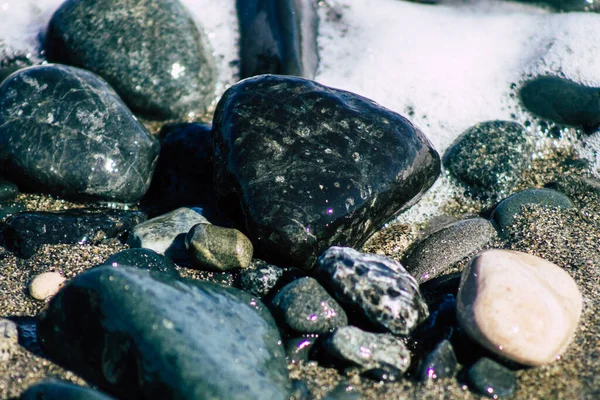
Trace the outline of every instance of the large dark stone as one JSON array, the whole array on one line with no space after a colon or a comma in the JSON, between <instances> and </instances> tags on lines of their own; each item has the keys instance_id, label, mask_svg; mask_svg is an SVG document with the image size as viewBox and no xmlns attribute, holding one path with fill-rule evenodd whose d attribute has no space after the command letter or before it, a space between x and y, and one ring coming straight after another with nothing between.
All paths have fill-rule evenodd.
<instances>
[{"instance_id":1,"label":"large dark stone","mask_svg":"<svg viewBox=\"0 0 600 400\"><path fill-rule=\"evenodd\" d=\"M250 295L241 291L201 281L172 280L164 275L151 274L147 271L126 267L114 268L105 266L91 269L77 276L52 299L48 307L39 317L38 332L43 349L51 358L107 391L122 399L287 399L291 387L286 368L285 355L276 326L266 307Z\"/></svg>"},{"instance_id":2,"label":"large dark stone","mask_svg":"<svg viewBox=\"0 0 600 400\"><path fill-rule=\"evenodd\" d=\"M314 0L237 0L236 4L241 36L240 49L241 69L240 73L241 79L262 74L277 74L301 76L313 79L318 65L317 41L318 17Z\"/></svg>"},{"instance_id":3,"label":"large dark stone","mask_svg":"<svg viewBox=\"0 0 600 400\"><path fill-rule=\"evenodd\" d=\"M26 258L33 256L40 246L47 244L96 244L110 238L114 238L137 225L147 217L140 211L76 209L62 211L50 212L24 212L9 216L3 225L2 236L5 246L20 256Z\"/></svg>"},{"instance_id":4,"label":"large dark stone","mask_svg":"<svg viewBox=\"0 0 600 400\"><path fill-rule=\"evenodd\" d=\"M138 201L148 189L159 151L159 144L136 119L107 83L96 75L76 68L59 65L44 65L20 70L5 80L0 87L0 173L18 185L21 190L48 192L52 194L85 200L97 200L130 203Z\"/></svg>"},{"instance_id":5,"label":"large dark stone","mask_svg":"<svg viewBox=\"0 0 600 400\"><path fill-rule=\"evenodd\" d=\"M177 0L157 0L151 1L129 0L67 0L54 14L49 25L46 41L47 56L50 61L81 67L96 73L108 81L132 109L151 118L167 119L186 116L191 112L201 112L213 100L215 80L215 70L210 50L202 34L186 8Z\"/></svg>"},{"instance_id":6,"label":"large dark stone","mask_svg":"<svg viewBox=\"0 0 600 400\"><path fill-rule=\"evenodd\" d=\"M228 90L218 104L213 123L213 138L215 142L215 186L221 196L241 205L249 237L262 257L277 264L311 268L319 254L333 244L359 247L381 226L414 203L433 183L439 174L440 158L426 137L405 118L355 94L323 86L315 82L299 78L265 75L244 80Z\"/></svg>"},{"instance_id":7,"label":"large dark stone","mask_svg":"<svg viewBox=\"0 0 600 400\"><path fill-rule=\"evenodd\" d=\"M543 76L525 83L519 92L522 103L527 110L538 116L560 124L583 127L587 131L594 131L600 124L600 88L590 87L562 78L549 76Z\"/></svg>"},{"instance_id":8,"label":"large dark stone","mask_svg":"<svg viewBox=\"0 0 600 400\"><path fill-rule=\"evenodd\" d=\"M69 382L52 379L48 379L29 387L26 391L22 393L19 399L22 400L114 400L114 398L103 393L88 387L84 387L73 384Z\"/></svg>"}]
</instances>

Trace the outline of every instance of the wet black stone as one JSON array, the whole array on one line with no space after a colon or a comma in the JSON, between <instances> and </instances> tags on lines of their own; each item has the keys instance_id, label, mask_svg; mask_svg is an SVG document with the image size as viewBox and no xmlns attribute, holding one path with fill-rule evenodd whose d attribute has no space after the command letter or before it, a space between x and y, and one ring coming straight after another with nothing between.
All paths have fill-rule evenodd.
<instances>
[{"instance_id":1,"label":"wet black stone","mask_svg":"<svg viewBox=\"0 0 600 400\"><path fill-rule=\"evenodd\" d=\"M159 151L159 144L135 118L106 82L92 73L75 68L59 65L44 65L20 70L4 81L0 87L0 170L4 176L15 182L21 190L47 193L83 200L135 203L143 196L149 185Z\"/></svg>"},{"instance_id":2,"label":"wet black stone","mask_svg":"<svg viewBox=\"0 0 600 400\"><path fill-rule=\"evenodd\" d=\"M460 135L447 150L443 158L443 163L453 177L471 189L471 193L477 197L490 198L501 197L512 189L528 165L534 150L528 134L520 124L509 121L487 121L473 126Z\"/></svg>"},{"instance_id":3,"label":"wet black stone","mask_svg":"<svg viewBox=\"0 0 600 400\"><path fill-rule=\"evenodd\" d=\"M457 371L458 363L451 343L447 340L442 340L432 352L428 354L421 366L419 377L421 381L433 380L453 377Z\"/></svg>"},{"instance_id":4,"label":"wet black stone","mask_svg":"<svg viewBox=\"0 0 600 400\"><path fill-rule=\"evenodd\" d=\"M262 298L272 293L277 286L284 273L283 269L258 259L253 259L249 267L241 271L237 282L237 287L260 298Z\"/></svg>"},{"instance_id":5,"label":"wet black stone","mask_svg":"<svg viewBox=\"0 0 600 400\"><path fill-rule=\"evenodd\" d=\"M236 5L240 29L240 54L241 68L240 75L241 79L262 74L275 74L300 76L313 79L318 65L317 43L318 19L315 2L311 0L237 0Z\"/></svg>"},{"instance_id":6,"label":"wet black stone","mask_svg":"<svg viewBox=\"0 0 600 400\"><path fill-rule=\"evenodd\" d=\"M455 263L474 254L481 249L496 236L495 228L488 220L481 218L471 218L448 224L429 234L414 244L409 248L402 260L402 264L406 267L407 271L412 274L419 283L429 280L443 274Z\"/></svg>"},{"instance_id":7,"label":"wet black stone","mask_svg":"<svg viewBox=\"0 0 600 400\"><path fill-rule=\"evenodd\" d=\"M594 131L600 124L600 88L589 87L563 78L547 76L543 76L525 83L519 93L522 103L527 110L540 117L559 124L582 127L587 131Z\"/></svg>"},{"instance_id":8,"label":"wet black stone","mask_svg":"<svg viewBox=\"0 0 600 400\"><path fill-rule=\"evenodd\" d=\"M0 178L0 202L6 202L7 200L11 200L15 198L19 192L18 189L17 185L9 181Z\"/></svg>"},{"instance_id":9,"label":"wet black stone","mask_svg":"<svg viewBox=\"0 0 600 400\"><path fill-rule=\"evenodd\" d=\"M54 14L49 24L46 42L47 57L50 61L81 67L96 73L106 79L133 110L152 118L164 119L188 116L189 112L200 112L212 101L215 82L215 70L210 49L189 12L178 0L157 0L149 2L141 2L137 0L67 0Z\"/></svg>"},{"instance_id":10,"label":"wet black stone","mask_svg":"<svg viewBox=\"0 0 600 400\"><path fill-rule=\"evenodd\" d=\"M39 318L38 333L43 348L49 357L94 384L119 398L193 399L202 398L287 399L291 387L287 372L284 352L276 326L266 307L251 296L241 291L201 281L175 279L129 267L114 268L105 266L90 269L71 280L51 301Z\"/></svg>"},{"instance_id":11,"label":"wet black stone","mask_svg":"<svg viewBox=\"0 0 600 400\"><path fill-rule=\"evenodd\" d=\"M565 209L573 208L574 206L570 199L562 193L551 189L528 189L523 191L516 193L501 201L494 209L491 216L499 228L499 232L504 236L508 235L512 225L516 216L522 213L523 206L530 205L537 205L553 207L559 207Z\"/></svg>"},{"instance_id":12,"label":"wet black stone","mask_svg":"<svg viewBox=\"0 0 600 400\"><path fill-rule=\"evenodd\" d=\"M381 255L361 253L349 248L331 247L318 258L317 276L320 282L345 306L355 307L372 323L379 329L385 330L397 335L406 335L427 318L429 314L428 307L421 295L416 280L403 267L400 263Z\"/></svg>"},{"instance_id":13,"label":"wet black stone","mask_svg":"<svg viewBox=\"0 0 600 400\"><path fill-rule=\"evenodd\" d=\"M297 280L283 287L271 301L271 308L274 316L280 325L286 329L300 333L326 333L338 327L348 325L347 315L341 307L314 278L306 277Z\"/></svg>"},{"instance_id":14,"label":"wet black stone","mask_svg":"<svg viewBox=\"0 0 600 400\"><path fill-rule=\"evenodd\" d=\"M509 369L488 358L480 358L468 371L468 380L472 388L480 394L494 398L511 396L515 391L517 387L517 383L514 373Z\"/></svg>"},{"instance_id":15,"label":"wet black stone","mask_svg":"<svg viewBox=\"0 0 600 400\"><path fill-rule=\"evenodd\" d=\"M48 379L29 387L26 391L22 393L19 399L22 400L103 400L113 400L113 397L88 387L79 386L69 382L56 380L57 379Z\"/></svg>"},{"instance_id":16,"label":"wet black stone","mask_svg":"<svg viewBox=\"0 0 600 400\"><path fill-rule=\"evenodd\" d=\"M285 347L287 359L288 363L297 363L301 361L308 362L311 351L314 347L315 343L318 339L317 335L309 337L302 337L290 338L285 341Z\"/></svg>"},{"instance_id":17,"label":"wet black stone","mask_svg":"<svg viewBox=\"0 0 600 400\"><path fill-rule=\"evenodd\" d=\"M145 214L140 211L128 211L105 209L72 209L63 211L47 212L24 212L10 216L4 223L3 238L6 247L21 257L28 258L34 255L42 244L96 244L108 239L117 237L145 219Z\"/></svg>"},{"instance_id":18,"label":"wet black stone","mask_svg":"<svg viewBox=\"0 0 600 400\"><path fill-rule=\"evenodd\" d=\"M9 216L26 210L26 206L24 203L20 202L16 201L18 202L0 202L0 220L2 220Z\"/></svg>"},{"instance_id":19,"label":"wet black stone","mask_svg":"<svg viewBox=\"0 0 600 400\"><path fill-rule=\"evenodd\" d=\"M228 90L218 104L213 123L213 137L215 141L215 186L224 203L241 204L248 234L260 258L273 263L310 269L320 253L332 245L359 246L382 225L411 205L432 185L439 173L439 157L425 136L405 118L357 95L323 86L315 82L299 78L267 75L244 80Z\"/></svg>"},{"instance_id":20,"label":"wet black stone","mask_svg":"<svg viewBox=\"0 0 600 400\"><path fill-rule=\"evenodd\" d=\"M223 217L218 209L213 186L213 150L211 130L211 125L196 123L183 123L179 124L169 124L162 127L159 135L161 147L159 157L150 187L141 204L150 211L153 217L183 206L192 207L202 206L203 209L216 215L205 216L212 222L222 226Z\"/></svg>"},{"instance_id":21,"label":"wet black stone","mask_svg":"<svg viewBox=\"0 0 600 400\"><path fill-rule=\"evenodd\" d=\"M178 277L179 275L174 262L169 258L157 253L151 249L139 248L132 248L114 254L105 261L102 265L108 265L114 267L129 266L147 270L153 272L157 272L166 274L172 277Z\"/></svg>"},{"instance_id":22,"label":"wet black stone","mask_svg":"<svg viewBox=\"0 0 600 400\"><path fill-rule=\"evenodd\" d=\"M427 354L431 352L440 341L453 339L459 329L456 317L456 303L455 296L451 294L446 294L440 299L430 305L430 315L411 335L413 346L419 353Z\"/></svg>"},{"instance_id":23,"label":"wet black stone","mask_svg":"<svg viewBox=\"0 0 600 400\"><path fill-rule=\"evenodd\" d=\"M364 371L361 375L378 382L394 382L400 380L404 374L404 372L390 364L382 363L382 366Z\"/></svg>"}]
</instances>

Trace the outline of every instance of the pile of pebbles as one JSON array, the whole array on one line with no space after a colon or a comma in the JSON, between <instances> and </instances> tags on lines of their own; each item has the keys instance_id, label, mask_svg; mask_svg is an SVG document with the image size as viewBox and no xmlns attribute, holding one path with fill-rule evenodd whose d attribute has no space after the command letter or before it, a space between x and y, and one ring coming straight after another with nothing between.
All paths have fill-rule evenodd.
<instances>
[{"instance_id":1,"label":"pile of pebbles","mask_svg":"<svg viewBox=\"0 0 600 400\"><path fill-rule=\"evenodd\" d=\"M530 387L554 389L548 380L532 384L530 379L581 355L580 366L597 360L597 321L600 221L600 182L576 156L556 154L547 164L560 163L556 173L533 178L534 137L515 121L484 121L468 129L440 156L424 133L408 119L358 95L312 81L318 64L316 6L312 1L238 2L241 38L240 59L243 80L226 90L210 115L217 74L204 34L178 0L162 0L140 4L133 0L68 0L54 13L43 42L47 62L27 67L0 52L0 133L0 290L10 295L0 303L0 375L13 378L36 362L35 375L0 381L2 398L181 398L330 399L414 395L526 397ZM560 94L574 93L586 99L592 89L556 79L538 79L520 89L524 108L554 124L573 126L584 134L598 128L600 110L573 111ZM388 240L381 228L418 202L438 179L449 179L465 191L455 199L463 204L425 226L403 226L397 238ZM592 399L599 380L597 367L574 373L576 384L560 393ZM159 122L160 132L152 135L138 117ZM212 117L212 123L184 122L190 115Z\"/></svg>"}]
</instances>

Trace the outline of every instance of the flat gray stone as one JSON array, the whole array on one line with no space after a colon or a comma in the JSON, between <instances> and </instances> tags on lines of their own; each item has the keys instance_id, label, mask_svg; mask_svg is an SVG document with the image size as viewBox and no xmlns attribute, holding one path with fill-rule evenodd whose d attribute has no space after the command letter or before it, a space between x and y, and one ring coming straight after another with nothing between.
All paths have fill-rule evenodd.
<instances>
[{"instance_id":1,"label":"flat gray stone","mask_svg":"<svg viewBox=\"0 0 600 400\"><path fill-rule=\"evenodd\" d=\"M185 237L192 227L199 223L210 223L206 218L192 208L182 207L168 213L158 216L136 226L131 230L128 241L129 246L133 248L141 247L150 249L156 252L167 256L175 260L188 259L188 253L185 244Z\"/></svg>"}]
</instances>

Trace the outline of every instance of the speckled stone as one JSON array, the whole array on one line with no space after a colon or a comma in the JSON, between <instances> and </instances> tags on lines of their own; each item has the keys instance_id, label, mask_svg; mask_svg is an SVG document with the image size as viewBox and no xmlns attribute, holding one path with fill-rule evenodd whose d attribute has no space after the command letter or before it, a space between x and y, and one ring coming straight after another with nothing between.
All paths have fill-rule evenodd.
<instances>
[{"instance_id":1,"label":"speckled stone","mask_svg":"<svg viewBox=\"0 0 600 400\"><path fill-rule=\"evenodd\" d=\"M169 258L150 249L142 248L133 248L131 249L127 249L114 254L106 260L100 265L109 265L116 268L124 266L134 267L147 270L153 272L163 273L173 277L178 277L179 275L174 262Z\"/></svg>"},{"instance_id":2,"label":"speckled stone","mask_svg":"<svg viewBox=\"0 0 600 400\"><path fill-rule=\"evenodd\" d=\"M264 305L250 295L238 290L202 281L175 279L134 268L103 266L86 271L72 279L51 301L38 319L38 335L44 352L50 357L114 396L124 399L146 398L179 399L209 398L214 399L287 399L291 387L287 372L281 338L272 317Z\"/></svg>"},{"instance_id":3,"label":"speckled stone","mask_svg":"<svg viewBox=\"0 0 600 400\"><path fill-rule=\"evenodd\" d=\"M433 184L439 174L439 156L423 133L403 117L355 94L327 87L305 79L283 76L264 75L244 80L228 89L218 103L213 122L213 137L215 145L215 187L221 199L233 209L241 205L248 234L260 258L275 264L310 269L319 255L331 245L360 246L380 227L411 205Z\"/></svg>"},{"instance_id":4,"label":"speckled stone","mask_svg":"<svg viewBox=\"0 0 600 400\"><path fill-rule=\"evenodd\" d=\"M73 384L69 382L56 380L57 379L49 379L42 382L37 383L29 388L21 394L19 400L94 400L114 400L113 397L94 389Z\"/></svg>"},{"instance_id":5,"label":"speckled stone","mask_svg":"<svg viewBox=\"0 0 600 400\"><path fill-rule=\"evenodd\" d=\"M318 64L317 41L318 23L319 19L316 8L316 3L311 0L237 0L236 5L240 28L240 75L241 79L262 74L275 74L300 76L314 79Z\"/></svg>"},{"instance_id":6,"label":"speckled stone","mask_svg":"<svg viewBox=\"0 0 600 400\"><path fill-rule=\"evenodd\" d=\"M17 195L19 193L17 185L9 181L0 178L0 202L4 202L8 200L13 200Z\"/></svg>"},{"instance_id":7,"label":"speckled stone","mask_svg":"<svg viewBox=\"0 0 600 400\"><path fill-rule=\"evenodd\" d=\"M241 271L237 283L237 287L245 291L261 298L262 298L268 295L276 288L284 273L283 269L258 259L253 259L249 267Z\"/></svg>"},{"instance_id":8,"label":"speckled stone","mask_svg":"<svg viewBox=\"0 0 600 400\"><path fill-rule=\"evenodd\" d=\"M350 248L332 247L319 257L317 271L319 279L342 304L347 304L358 307L366 317L370 321L378 327L399 335L405 335L411 332L416 326L427 318L429 314L427 305L421 295L417 282L404 268L400 263L380 255L361 253Z\"/></svg>"},{"instance_id":9,"label":"speckled stone","mask_svg":"<svg viewBox=\"0 0 600 400\"><path fill-rule=\"evenodd\" d=\"M187 234L185 238L185 244L193 264L199 268L220 271L227 271L247 268L252 259L253 251L253 246L249 239L242 233L236 229L220 227L210 224L204 223L200 223L193 226Z\"/></svg>"},{"instance_id":10,"label":"speckled stone","mask_svg":"<svg viewBox=\"0 0 600 400\"><path fill-rule=\"evenodd\" d=\"M0 318L0 362L5 362L9 361L12 355L16 350L19 345L18 342L18 329L16 324L10 320L2 318Z\"/></svg>"},{"instance_id":11,"label":"speckled stone","mask_svg":"<svg viewBox=\"0 0 600 400\"><path fill-rule=\"evenodd\" d=\"M16 253L19 257L28 258L34 255L43 244L97 244L107 239L116 238L147 218L142 211L105 209L70 209L61 211L47 212L22 212L8 217L5 222L4 229L0 231L0 236L4 241L4 245L10 250Z\"/></svg>"},{"instance_id":12,"label":"speckled stone","mask_svg":"<svg viewBox=\"0 0 600 400\"><path fill-rule=\"evenodd\" d=\"M458 365L456 357L451 343L447 340L442 340L432 352L428 354L420 368L419 377L420 381L434 380L448 378L452 378L456 373Z\"/></svg>"},{"instance_id":13,"label":"speckled stone","mask_svg":"<svg viewBox=\"0 0 600 400\"><path fill-rule=\"evenodd\" d=\"M410 364L410 353L402 341L390 334L377 334L363 331L357 327L351 326L337 328L325 341L324 346L327 352L337 358L360 366L363 371L375 368L382 368L391 367L403 372L407 370Z\"/></svg>"},{"instance_id":14,"label":"speckled stone","mask_svg":"<svg viewBox=\"0 0 600 400\"><path fill-rule=\"evenodd\" d=\"M519 93L521 102L526 109L535 115L563 125L580 126L592 133L600 124L600 105L597 100L600 93L600 88L586 86L561 77L543 76L526 82L520 89ZM581 4L588 3L584 0L580 0ZM555 3L563 2L559 0L554 0Z\"/></svg>"},{"instance_id":15,"label":"speckled stone","mask_svg":"<svg viewBox=\"0 0 600 400\"><path fill-rule=\"evenodd\" d=\"M194 208L182 207L170 212L151 219L135 226L131 231L128 240L128 244L133 248L141 247L151 249L172 259L177 260L188 259L188 252L185 245L185 236L193 226L199 223L210 223L203 215Z\"/></svg>"},{"instance_id":16,"label":"speckled stone","mask_svg":"<svg viewBox=\"0 0 600 400\"><path fill-rule=\"evenodd\" d=\"M348 320L346 314L339 304L335 301L315 279L310 277L305 277L290 283L282 288L271 301L271 308L274 316L281 326L298 333L324 333L348 324Z\"/></svg>"},{"instance_id":17,"label":"speckled stone","mask_svg":"<svg viewBox=\"0 0 600 400\"><path fill-rule=\"evenodd\" d=\"M406 268L416 279L419 284L443 274L455 263L465 258L473 255L497 236L495 228L488 220L481 218L472 218L455 222L442 227L426 236L411 246L403 258L402 263Z\"/></svg>"},{"instance_id":18,"label":"speckled stone","mask_svg":"<svg viewBox=\"0 0 600 400\"><path fill-rule=\"evenodd\" d=\"M515 217L521 213L523 206L531 204L554 207L559 207L565 209L573 208L574 206L571 200L564 194L551 189L529 189L516 193L501 201L494 209L491 216L499 228L500 234L504 236L508 235L514 222Z\"/></svg>"},{"instance_id":19,"label":"speckled stone","mask_svg":"<svg viewBox=\"0 0 600 400\"><path fill-rule=\"evenodd\" d=\"M216 74L211 52L203 34L187 9L177 0L155 0L147 3L136 0L66 0L53 15L48 28L45 47L48 59L53 62L77 66L94 72L106 79L133 110L152 118L162 119L188 117L190 113L202 112L213 100Z\"/></svg>"},{"instance_id":20,"label":"speckled stone","mask_svg":"<svg viewBox=\"0 0 600 400\"><path fill-rule=\"evenodd\" d=\"M108 84L101 78L87 71L62 65L42 65L21 70L13 74L0 84L0 169L3 175L12 180L24 191L42 192L82 200L130 203L138 202L148 188L159 152L159 144L137 120Z\"/></svg>"},{"instance_id":21,"label":"speckled stone","mask_svg":"<svg viewBox=\"0 0 600 400\"><path fill-rule=\"evenodd\" d=\"M482 358L469 368L467 375L470 386L478 393L494 399L512 396L517 388L517 383L515 375L511 370L488 358Z\"/></svg>"},{"instance_id":22,"label":"speckled stone","mask_svg":"<svg viewBox=\"0 0 600 400\"><path fill-rule=\"evenodd\" d=\"M538 257L524 253L507 250L488 250L478 254L464 269L457 299L457 318L460 325L470 337L489 350L506 358L525 365L536 366L552 362L566 350L575 332L582 309L582 296L576 284L569 274L557 265Z\"/></svg>"},{"instance_id":23,"label":"speckled stone","mask_svg":"<svg viewBox=\"0 0 600 400\"><path fill-rule=\"evenodd\" d=\"M498 198L510 191L527 167L534 151L533 144L523 126L517 123L509 121L488 121L473 126L460 135L446 151L443 158L443 164L453 177L468 187L474 196L486 198Z\"/></svg>"},{"instance_id":24,"label":"speckled stone","mask_svg":"<svg viewBox=\"0 0 600 400\"><path fill-rule=\"evenodd\" d=\"M31 282L28 289L31 297L37 300L47 300L56 294L64 284L65 279L59 272L48 272L37 275Z\"/></svg>"}]
</instances>

